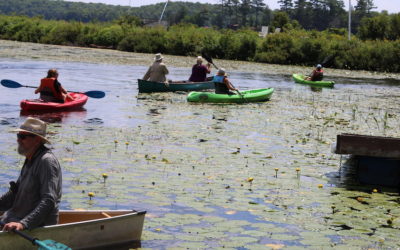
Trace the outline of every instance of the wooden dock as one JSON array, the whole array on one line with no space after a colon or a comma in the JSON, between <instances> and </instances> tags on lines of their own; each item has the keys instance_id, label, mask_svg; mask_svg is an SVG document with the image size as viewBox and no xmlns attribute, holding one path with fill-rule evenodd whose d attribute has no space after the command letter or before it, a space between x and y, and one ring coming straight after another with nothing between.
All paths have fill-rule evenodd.
<instances>
[{"instance_id":1,"label":"wooden dock","mask_svg":"<svg viewBox=\"0 0 400 250\"><path fill-rule=\"evenodd\" d=\"M334 150L336 154L346 154L355 156L356 162L356 174L360 183L375 185L395 187L400 187L400 138L374 136L350 134L339 134L337 138L336 148Z\"/></svg>"},{"instance_id":2,"label":"wooden dock","mask_svg":"<svg viewBox=\"0 0 400 250\"><path fill-rule=\"evenodd\" d=\"M387 137L373 136L364 135L348 134L341 134L337 136L336 154L348 154L360 156L382 157L387 158L400 158L400 138Z\"/></svg>"}]
</instances>

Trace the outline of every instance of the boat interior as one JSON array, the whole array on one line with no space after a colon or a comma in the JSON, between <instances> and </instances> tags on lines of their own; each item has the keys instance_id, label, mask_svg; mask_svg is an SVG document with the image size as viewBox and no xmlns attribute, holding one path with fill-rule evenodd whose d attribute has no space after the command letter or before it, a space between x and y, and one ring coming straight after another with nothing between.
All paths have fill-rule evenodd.
<instances>
[{"instance_id":1,"label":"boat interior","mask_svg":"<svg viewBox=\"0 0 400 250\"><path fill-rule=\"evenodd\" d=\"M102 210L98 211L76 210L61 210L59 216L59 224L71 223L83 221L88 220L94 220L99 219L110 218L116 216L123 215L131 213L135 213L137 211L129 210Z\"/></svg>"},{"instance_id":2,"label":"boat interior","mask_svg":"<svg viewBox=\"0 0 400 250\"><path fill-rule=\"evenodd\" d=\"M62 224L78 222L89 220L93 220L100 219L109 218L117 216L122 215L133 213L137 213L137 211L133 210L94 210L90 211L86 210L60 210L59 219L59 223L57 224ZM0 217L3 213L3 211L0 211Z\"/></svg>"}]
</instances>

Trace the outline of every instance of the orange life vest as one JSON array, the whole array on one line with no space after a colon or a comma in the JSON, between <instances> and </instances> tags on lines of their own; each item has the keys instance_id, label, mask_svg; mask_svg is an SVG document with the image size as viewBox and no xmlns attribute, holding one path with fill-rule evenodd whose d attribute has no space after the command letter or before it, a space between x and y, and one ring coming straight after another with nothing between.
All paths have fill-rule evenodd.
<instances>
[{"instance_id":1,"label":"orange life vest","mask_svg":"<svg viewBox=\"0 0 400 250\"><path fill-rule=\"evenodd\" d=\"M40 91L41 95L51 96L59 100L63 100L63 97L61 91L57 91L56 86L55 88L56 78L44 78L42 79L41 80Z\"/></svg>"},{"instance_id":2,"label":"orange life vest","mask_svg":"<svg viewBox=\"0 0 400 250\"><path fill-rule=\"evenodd\" d=\"M323 71L322 69L318 70L319 69L315 70L314 70L312 75L311 78L312 81L321 81L323 78Z\"/></svg>"}]
</instances>

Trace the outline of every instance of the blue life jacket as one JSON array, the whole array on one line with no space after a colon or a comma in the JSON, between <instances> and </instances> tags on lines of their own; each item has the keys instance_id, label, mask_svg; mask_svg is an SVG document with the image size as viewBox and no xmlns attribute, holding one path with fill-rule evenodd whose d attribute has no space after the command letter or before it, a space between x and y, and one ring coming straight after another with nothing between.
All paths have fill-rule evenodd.
<instances>
[{"instance_id":1,"label":"blue life jacket","mask_svg":"<svg viewBox=\"0 0 400 250\"><path fill-rule=\"evenodd\" d=\"M223 83L225 76L223 76L217 75L213 77L213 82L216 83Z\"/></svg>"},{"instance_id":2,"label":"blue life jacket","mask_svg":"<svg viewBox=\"0 0 400 250\"><path fill-rule=\"evenodd\" d=\"M225 76L224 76L217 75L213 77L213 81L215 86L215 93L218 94L228 94L230 93L229 89L224 82Z\"/></svg>"}]
</instances>

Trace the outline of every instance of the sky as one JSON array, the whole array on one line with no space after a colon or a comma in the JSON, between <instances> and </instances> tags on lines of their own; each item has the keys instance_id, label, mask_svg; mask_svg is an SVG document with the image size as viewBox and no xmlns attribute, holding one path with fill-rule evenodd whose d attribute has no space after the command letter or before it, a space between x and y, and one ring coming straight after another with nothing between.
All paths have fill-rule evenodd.
<instances>
[{"instance_id":1,"label":"sky","mask_svg":"<svg viewBox=\"0 0 400 250\"><path fill-rule=\"evenodd\" d=\"M148 5L157 3L161 2L165 3L167 0L162 1L158 0L68 0L66 1L79 2L86 2L111 4L116 5L120 5L136 7L144 5ZM374 3L377 8L376 11L388 10L390 14L391 13L400 13L400 0L374 0ZM265 3L272 9L278 9L279 7L278 0L264 0L264 4ZM179 0L181 1L192 2L211 3L213 4L220 3L220 0ZM349 0L344 0L345 4L348 9ZM353 6L356 4L356 0L350 0Z\"/></svg>"}]
</instances>

